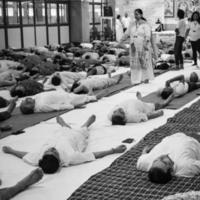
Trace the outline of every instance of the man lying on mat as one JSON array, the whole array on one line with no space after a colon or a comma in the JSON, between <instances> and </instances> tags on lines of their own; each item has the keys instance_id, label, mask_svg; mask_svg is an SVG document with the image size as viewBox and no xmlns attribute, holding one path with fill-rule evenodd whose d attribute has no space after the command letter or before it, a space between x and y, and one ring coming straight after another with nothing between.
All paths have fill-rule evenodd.
<instances>
[{"instance_id":1,"label":"man lying on mat","mask_svg":"<svg viewBox=\"0 0 200 200\"><path fill-rule=\"evenodd\" d=\"M142 153L137 162L137 169L148 172L148 176L151 181L157 183L166 183L171 180L173 175L181 177L192 177L196 175L200 174L200 144L197 140L192 137L188 136L183 133L177 133L170 136L166 137L159 143L150 150L150 147L145 147Z\"/></svg>"},{"instance_id":2,"label":"man lying on mat","mask_svg":"<svg viewBox=\"0 0 200 200\"><path fill-rule=\"evenodd\" d=\"M44 112L59 111L67 109L74 109L74 108L83 106L85 103L97 101L97 100L96 96L90 96L85 94L79 95L71 93L68 93L62 90L57 90L53 91L43 92L33 96L27 98L21 102L20 109L23 114L31 114L35 112Z\"/></svg>"},{"instance_id":3,"label":"man lying on mat","mask_svg":"<svg viewBox=\"0 0 200 200\"><path fill-rule=\"evenodd\" d=\"M123 75L121 74L120 76L116 77L111 77L111 75L109 72L108 77L90 77L86 79L84 79L74 83L71 89L71 92L73 92L77 94L87 93L89 94L93 94L93 90L95 90L107 88L113 85L119 84L122 79L123 79Z\"/></svg>"},{"instance_id":4,"label":"man lying on mat","mask_svg":"<svg viewBox=\"0 0 200 200\"><path fill-rule=\"evenodd\" d=\"M140 92L137 92L136 97L137 95L137 99L129 99L122 102L118 105L115 106L108 115L108 117L112 123L112 125L124 125L127 123L137 123L151 119L156 118L163 115L163 111L159 109L161 109L168 105L171 101L173 98L173 93L168 99L161 103L147 103L142 101L142 97Z\"/></svg>"},{"instance_id":5,"label":"man lying on mat","mask_svg":"<svg viewBox=\"0 0 200 200\"><path fill-rule=\"evenodd\" d=\"M165 86L166 87L160 90L159 89L159 93L162 98L163 99L167 99L173 92L174 96L175 97L179 97L185 95L185 94L200 88L200 84L199 80L198 76L199 77L198 72L192 72L191 74L187 75L181 75L173 78L167 81L166 80Z\"/></svg>"},{"instance_id":6,"label":"man lying on mat","mask_svg":"<svg viewBox=\"0 0 200 200\"><path fill-rule=\"evenodd\" d=\"M109 150L97 152L85 152L86 147L87 149L89 135L88 128L96 119L96 115L92 115L79 129L75 129L69 126L61 117L57 117L57 123L61 125L60 129L55 134L55 135L47 141L40 149L35 152L28 153L26 152L17 151L7 146L3 146L3 151L6 153L12 154L22 159L26 162L33 165L37 166L38 165L42 168L43 172L49 174L56 173L60 167L66 167L70 165L74 165L86 162L92 161L99 158L116 153L123 153L126 149L126 145L121 145L115 148Z\"/></svg>"},{"instance_id":7,"label":"man lying on mat","mask_svg":"<svg viewBox=\"0 0 200 200\"><path fill-rule=\"evenodd\" d=\"M114 66L106 64L105 65L101 64L96 64L94 65L87 70L87 76L95 75L99 75L108 74L112 73L116 71Z\"/></svg>"},{"instance_id":8,"label":"man lying on mat","mask_svg":"<svg viewBox=\"0 0 200 200\"><path fill-rule=\"evenodd\" d=\"M3 200L8 200L12 198L21 192L25 190L30 186L36 183L42 179L43 175L43 172L39 167L31 172L25 177L14 185L14 186L3 188L0 189L0 199ZM1 185L1 180L0 183Z\"/></svg>"},{"instance_id":9,"label":"man lying on mat","mask_svg":"<svg viewBox=\"0 0 200 200\"><path fill-rule=\"evenodd\" d=\"M56 90L59 87L67 91L71 91L70 90L74 82L86 78L86 73L84 72L75 72L63 71L61 72L56 72L49 77L44 84L44 88L47 89L55 88Z\"/></svg>"}]
</instances>

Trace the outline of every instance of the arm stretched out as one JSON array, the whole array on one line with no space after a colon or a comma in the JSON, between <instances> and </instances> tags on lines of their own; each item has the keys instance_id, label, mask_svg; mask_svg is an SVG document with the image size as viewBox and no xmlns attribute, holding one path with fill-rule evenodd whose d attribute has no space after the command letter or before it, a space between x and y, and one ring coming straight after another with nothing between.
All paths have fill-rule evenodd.
<instances>
[{"instance_id":1,"label":"arm stretched out","mask_svg":"<svg viewBox=\"0 0 200 200\"><path fill-rule=\"evenodd\" d=\"M184 75L179 75L181 76L177 76L168 80L167 82L166 80L166 86L167 86L171 85L169 84L175 81L185 81Z\"/></svg>"}]
</instances>

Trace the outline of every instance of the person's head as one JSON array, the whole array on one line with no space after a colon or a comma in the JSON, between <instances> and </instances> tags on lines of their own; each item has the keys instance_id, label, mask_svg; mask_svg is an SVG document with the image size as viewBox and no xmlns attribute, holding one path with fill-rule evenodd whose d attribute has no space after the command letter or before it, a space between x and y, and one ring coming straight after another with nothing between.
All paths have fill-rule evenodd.
<instances>
[{"instance_id":1,"label":"person's head","mask_svg":"<svg viewBox=\"0 0 200 200\"><path fill-rule=\"evenodd\" d=\"M200 13L197 11L193 12L193 13L191 17L191 21L198 21L196 22L200 23Z\"/></svg>"},{"instance_id":2,"label":"person's head","mask_svg":"<svg viewBox=\"0 0 200 200\"><path fill-rule=\"evenodd\" d=\"M117 15L117 19L120 20L121 16L119 15Z\"/></svg>"},{"instance_id":3,"label":"person's head","mask_svg":"<svg viewBox=\"0 0 200 200\"><path fill-rule=\"evenodd\" d=\"M170 87L165 87L160 94L160 95L162 99L166 99L173 93L173 89Z\"/></svg>"},{"instance_id":4,"label":"person's head","mask_svg":"<svg viewBox=\"0 0 200 200\"><path fill-rule=\"evenodd\" d=\"M11 96L13 97L17 96L20 97L24 97L25 95L25 90L24 86L20 85L15 85L15 86L11 88L10 93Z\"/></svg>"},{"instance_id":5,"label":"person's head","mask_svg":"<svg viewBox=\"0 0 200 200\"><path fill-rule=\"evenodd\" d=\"M23 114L30 114L34 113L35 104L35 100L32 98L26 98L26 99L22 101L20 105L20 109Z\"/></svg>"},{"instance_id":6,"label":"person's head","mask_svg":"<svg viewBox=\"0 0 200 200\"><path fill-rule=\"evenodd\" d=\"M153 161L152 165L148 173L149 180L152 182L157 183L164 184L170 181L172 178L173 169L174 163L168 155L162 155Z\"/></svg>"},{"instance_id":7,"label":"person's head","mask_svg":"<svg viewBox=\"0 0 200 200\"><path fill-rule=\"evenodd\" d=\"M52 76L51 81L52 85L57 86L59 86L61 83L61 79L59 75L56 74Z\"/></svg>"},{"instance_id":8,"label":"person's head","mask_svg":"<svg viewBox=\"0 0 200 200\"><path fill-rule=\"evenodd\" d=\"M54 148L50 148L46 151L45 151L43 156L42 159L40 159L38 164L41 169L42 169L44 173L48 174L52 174L57 172L60 166L60 159L58 151Z\"/></svg>"},{"instance_id":9,"label":"person's head","mask_svg":"<svg viewBox=\"0 0 200 200\"><path fill-rule=\"evenodd\" d=\"M143 16L143 12L139 7L137 10L136 8L134 12L135 18L137 21L142 19L142 20L146 21L146 20Z\"/></svg>"},{"instance_id":10,"label":"person's head","mask_svg":"<svg viewBox=\"0 0 200 200\"><path fill-rule=\"evenodd\" d=\"M192 72L190 76L190 82L198 82L198 76L196 72Z\"/></svg>"},{"instance_id":11,"label":"person's head","mask_svg":"<svg viewBox=\"0 0 200 200\"><path fill-rule=\"evenodd\" d=\"M112 125L125 125L126 123L126 118L124 110L121 108L119 108L115 110L114 109L111 120L112 121Z\"/></svg>"},{"instance_id":12,"label":"person's head","mask_svg":"<svg viewBox=\"0 0 200 200\"><path fill-rule=\"evenodd\" d=\"M180 19L184 19L185 15L185 13L182 9L178 9L177 13L177 17Z\"/></svg>"}]
</instances>

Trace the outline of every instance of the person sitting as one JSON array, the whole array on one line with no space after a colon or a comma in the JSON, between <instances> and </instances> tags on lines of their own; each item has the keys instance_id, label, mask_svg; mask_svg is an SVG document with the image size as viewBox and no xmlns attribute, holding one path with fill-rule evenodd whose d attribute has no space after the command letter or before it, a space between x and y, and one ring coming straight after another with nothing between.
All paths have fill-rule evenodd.
<instances>
[{"instance_id":1,"label":"person sitting","mask_svg":"<svg viewBox=\"0 0 200 200\"><path fill-rule=\"evenodd\" d=\"M43 171L39 168L36 169L32 171L25 177L14 185L10 187L1 188L0 191L0 199L3 200L8 200L12 198L18 194L25 190L30 186L36 183L42 179L43 175Z\"/></svg>"},{"instance_id":2,"label":"person sitting","mask_svg":"<svg viewBox=\"0 0 200 200\"><path fill-rule=\"evenodd\" d=\"M10 94L12 97L19 96L17 97L22 97L34 95L44 91L44 87L43 84L31 79L27 79L27 80L20 81L15 84L10 90Z\"/></svg>"},{"instance_id":3,"label":"person sitting","mask_svg":"<svg viewBox=\"0 0 200 200\"><path fill-rule=\"evenodd\" d=\"M111 78L111 74L108 74L109 77L90 77L86 79L84 79L74 83L71 89L71 92L75 92L73 93L78 94L86 93L92 95L94 90L95 90L107 88L113 85L120 83L120 82L123 78L123 76L122 74L119 76L115 78L116 77Z\"/></svg>"},{"instance_id":4,"label":"person sitting","mask_svg":"<svg viewBox=\"0 0 200 200\"><path fill-rule=\"evenodd\" d=\"M108 74L114 72L115 72L115 67L107 65L105 65L101 64L103 65L97 64L95 65L94 65L88 69L87 74L87 76L95 75L99 75Z\"/></svg>"},{"instance_id":5,"label":"person sitting","mask_svg":"<svg viewBox=\"0 0 200 200\"><path fill-rule=\"evenodd\" d=\"M85 103L97 101L97 100L96 96L83 95L79 95L71 93L68 93L62 90L57 90L53 91L49 91L40 93L33 96L31 98L29 97L22 101L20 105L20 109L23 114L31 114L37 112L46 112L59 111L69 109L69 110L73 109L77 107L82 107Z\"/></svg>"},{"instance_id":6,"label":"person sitting","mask_svg":"<svg viewBox=\"0 0 200 200\"><path fill-rule=\"evenodd\" d=\"M165 87L159 90L159 93L162 99L167 99L173 92L174 96L175 97L179 97L183 96L188 93L195 90L200 88L200 82L196 82L199 80L198 76L198 72L192 72L189 76L187 75L181 75L173 78L167 81L166 80Z\"/></svg>"},{"instance_id":7,"label":"person sitting","mask_svg":"<svg viewBox=\"0 0 200 200\"><path fill-rule=\"evenodd\" d=\"M9 104L8 107L5 111L0 112L0 121L4 121L10 118L12 113L16 106L16 102L18 98L13 98L15 99L10 100L10 103L9 101L5 101Z\"/></svg>"},{"instance_id":8,"label":"person sitting","mask_svg":"<svg viewBox=\"0 0 200 200\"><path fill-rule=\"evenodd\" d=\"M78 81L82 79L86 78L86 73L84 72L73 72L64 71L60 72L56 72L50 76L46 82L44 84L44 88L46 89L62 87L61 88L67 91L70 91L71 88L74 82L74 81Z\"/></svg>"},{"instance_id":9,"label":"person sitting","mask_svg":"<svg viewBox=\"0 0 200 200\"><path fill-rule=\"evenodd\" d=\"M122 153L126 150L126 146L124 145L119 146L106 151L94 152L84 152L87 147L89 135L88 129L91 124L95 122L96 117L97 116L93 115L77 130L71 127L66 123L64 121L61 117L57 117L57 123L61 125L59 131L55 133L52 138L50 138L42 145L40 149L38 149L34 152L23 152L15 150L10 147L6 146L3 147L3 152L14 155L22 159L29 164L36 166L38 166L42 169L44 173L48 174L52 174L57 172L60 167L66 167L70 165L74 165L79 164L86 162L93 161L99 158L116 153Z\"/></svg>"},{"instance_id":10,"label":"person sitting","mask_svg":"<svg viewBox=\"0 0 200 200\"><path fill-rule=\"evenodd\" d=\"M142 101L142 97L140 92L137 92L136 97L137 95L137 99L129 99L122 102L117 105L109 112L108 117L109 119L112 123L112 125L126 125L126 123L137 123L147 121L147 120L156 118L163 115L163 111L159 109L161 109L165 107L170 103L173 98L172 94L167 100L162 103L147 103Z\"/></svg>"},{"instance_id":11,"label":"person sitting","mask_svg":"<svg viewBox=\"0 0 200 200\"><path fill-rule=\"evenodd\" d=\"M159 143L151 149L150 147L146 146L143 150L142 154L139 158L137 162L137 169L143 171L148 172L148 176L150 181L156 183L162 183L164 184L171 180L173 175L180 177L193 177L200 174L200 144L197 140L192 137L188 136L183 133L176 133L166 137Z\"/></svg>"}]
</instances>

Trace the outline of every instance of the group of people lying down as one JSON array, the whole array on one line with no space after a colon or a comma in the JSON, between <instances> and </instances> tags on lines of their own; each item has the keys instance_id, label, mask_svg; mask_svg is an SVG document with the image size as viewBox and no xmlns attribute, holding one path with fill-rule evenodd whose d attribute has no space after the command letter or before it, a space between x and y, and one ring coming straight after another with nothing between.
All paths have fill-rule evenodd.
<instances>
[{"instance_id":1,"label":"group of people lying down","mask_svg":"<svg viewBox=\"0 0 200 200\"><path fill-rule=\"evenodd\" d=\"M60 116L56 118L58 124L60 124L60 129L39 148L34 152L19 151L7 146L3 146L2 150L4 153L11 154L22 159L27 163L39 167L33 171L27 176L15 185L11 187L0 189L0 199L4 200L11 198L31 185L37 182L43 177L43 173L48 174L56 173L61 167L65 167L91 161L115 153L123 153L126 149L126 145L121 145L111 149L99 152L85 152L88 142L89 133L88 129L95 121L96 118L93 114L78 130L67 124ZM177 133L170 136L166 137L159 143L151 149L149 146L145 147L137 162L137 169L148 172L149 181L156 183L166 183L171 180L173 176L192 177L200 173L200 144L197 140L182 133ZM172 89L162 103L158 103L154 102L150 103L143 102L141 92L136 92L137 99L133 98L125 100L117 105L108 113L108 117L113 125L124 125L127 123L135 123L142 122L164 115L161 109L168 105L175 97L178 97L199 87L199 78L198 71L190 73L187 77L182 75L166 81L166 88ZM82 106L85 102L97 100L96 96L90 96L86 94L77 94L69 93L63 90L56 90L39 93L32 97L29 97L22 101L20 108L23 113L26 114L37 112L47 112L55 110L72 109L78 106ZM0 99L4 104L9 105L7 112L9 115L15 107L17 97L9 102ZM120 75L116 81L118 81L122 78ZM170 84L174 82L175 80L177 84ZM83 90L86 93L91 91L87 91Z\"/></svg>"}]
</instances>

